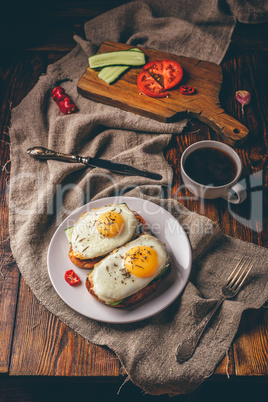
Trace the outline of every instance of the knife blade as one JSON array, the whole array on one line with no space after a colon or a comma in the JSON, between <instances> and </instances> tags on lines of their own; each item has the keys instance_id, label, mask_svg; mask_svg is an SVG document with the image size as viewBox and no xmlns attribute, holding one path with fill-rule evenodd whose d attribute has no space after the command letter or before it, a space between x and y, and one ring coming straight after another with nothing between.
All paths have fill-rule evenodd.
<instances>
[{"instance_id":1,"label":"knife blade","mask_svg":"<svg viewBox=\"0 0 268 402\"><path fill-rule=\"evenodd\" d=\"M148 178L155 180L161 180L162 176L156 173L138 169L134 167L129 165L111 161L109 160L92 157L85 157L76 155L66 154L58 152L42 147L32 147L27 150L27 153L32 157L36 159L45 160L51 159L71 163L81 163L88 166L92 167L96 167L103 168L112 172L128 175L135 176L140 176Z\"/></svg>"}]
</instances>

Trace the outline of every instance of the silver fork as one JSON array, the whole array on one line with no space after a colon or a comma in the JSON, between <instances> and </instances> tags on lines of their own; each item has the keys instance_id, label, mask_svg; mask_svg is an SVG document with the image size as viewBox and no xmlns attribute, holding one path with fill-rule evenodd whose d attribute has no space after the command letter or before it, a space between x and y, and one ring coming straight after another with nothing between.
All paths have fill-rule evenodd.
<instances>
[{"instance_id":1,"label":"silver fork","mask_svg":"<svg viewBox=\"0 0 268 402\"><path fill-rule=\"evenodd\" d=\"M176 350L176 359L180 364L188 360L193 354L197 346L205 328L216 311L226 298L227 299L232 298L238 293L254 264L249 260L247 258L243 257L238 263L222 287L222 295L221 297L197 327L193 334L191 335L179 344Z\"/></svg>"}]
</instances>

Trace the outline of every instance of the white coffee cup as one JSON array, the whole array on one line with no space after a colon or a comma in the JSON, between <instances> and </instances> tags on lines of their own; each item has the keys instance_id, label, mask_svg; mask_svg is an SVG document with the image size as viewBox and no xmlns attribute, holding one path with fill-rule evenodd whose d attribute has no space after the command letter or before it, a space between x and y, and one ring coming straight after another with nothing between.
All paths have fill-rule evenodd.
<instances>
[{"instance_id":1,"label":"white coffee cup","mask_svg":"<svg viewBox=\"0 0 268 402\"><path fill-rule=\"evenodd\" d=\"M238 204L244 201L247 197L247 193L245 189L238 181L242 171L242 163L237 153L229 146L224 143L216 141L208 140L203 140L195 143L191 145L183 152L180 163L181 167L181 175L184 183L187 188L195 195L201 198L210 199L223 198L229 202L234 204ZM195 150L202 148L216 148L225 152L232 158L236 165L236 175L232 181L224 185L218 186L212 186L201 184L194 180L186 173L184 168L187 157Z\"/></svg>"}]
</instances>

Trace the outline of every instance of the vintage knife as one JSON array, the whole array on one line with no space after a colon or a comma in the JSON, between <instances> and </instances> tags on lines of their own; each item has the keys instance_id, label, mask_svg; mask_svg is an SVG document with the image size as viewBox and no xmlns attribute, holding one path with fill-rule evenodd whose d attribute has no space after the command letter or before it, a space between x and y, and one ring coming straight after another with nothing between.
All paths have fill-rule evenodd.
<instances>
[{"instance_id":1,"label":"vintage knife","mask_svg":"<svg viewBox=\"0 0 268 402\"><path fill-rule=\"evenodd\" d=\"M82 156L66 154L58 152L42 147L35 147L27 149L27 153L34 158L44 160L51 159L65 162L74 163L81 163L91 167L98 167L106 169L110 171L127 175L136 176L140 176L156 180L161 180L162 176L159 174L151 172L140 170L132 166L103 159L92 157L82 157Z\"/></svg>"}]
</instances>

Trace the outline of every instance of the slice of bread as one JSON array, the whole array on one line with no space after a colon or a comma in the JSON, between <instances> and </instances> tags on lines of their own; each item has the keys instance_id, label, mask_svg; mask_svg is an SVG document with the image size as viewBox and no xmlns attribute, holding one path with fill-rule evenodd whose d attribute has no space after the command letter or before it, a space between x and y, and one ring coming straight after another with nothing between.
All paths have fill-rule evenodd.
<instances>
[{"instance_id":1,"label":"slice of bread","mask_svg":"<svg viewBox=\"0 0 268 402\"><path fill-rule=\"evenodd\" d=\"M91 259L81 259L75 256L73 252L72 246L70 246L69 254L69 257L73 264L80 268L91 269L93 269L95 264L105 257L105 256L96 257Z\"/></svg>"}]
</instances>

